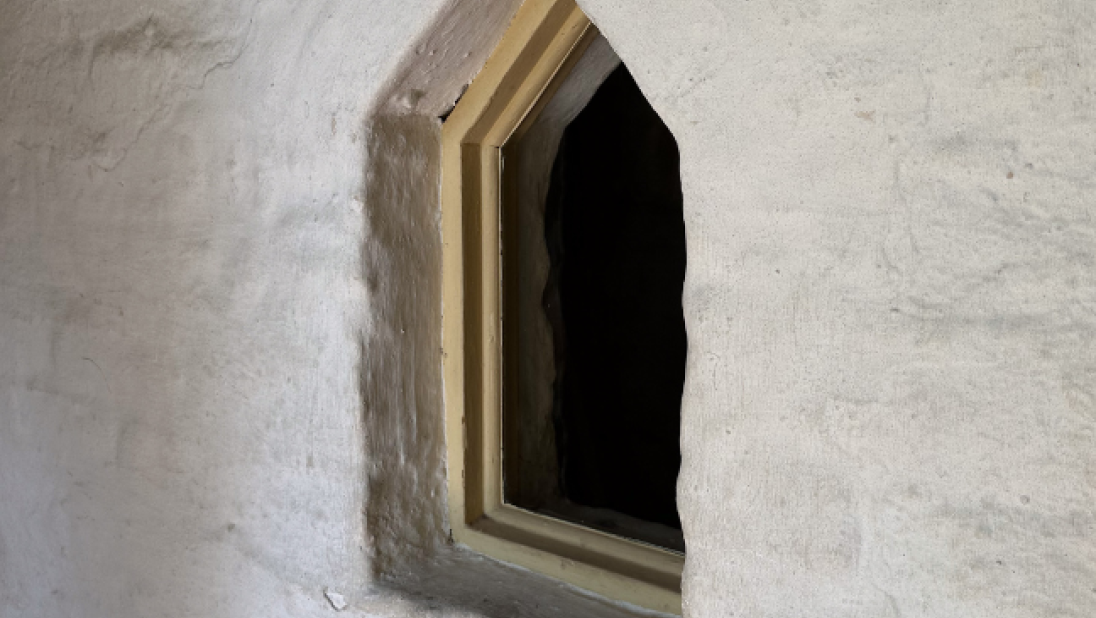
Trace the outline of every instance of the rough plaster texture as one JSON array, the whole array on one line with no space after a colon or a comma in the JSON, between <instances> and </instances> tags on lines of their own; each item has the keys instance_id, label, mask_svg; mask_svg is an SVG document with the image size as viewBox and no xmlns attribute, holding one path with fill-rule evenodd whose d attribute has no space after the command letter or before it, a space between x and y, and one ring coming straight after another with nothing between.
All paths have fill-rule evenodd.
<instances>
[{"instance_id":1,"label":"rough plaster texture","mask_svg":"<svg viewBox=\"0 0 1096 618\"><path fill-rule=\"evenodd\" d=\"M1085 0L753 2L583 0L583 4L677 137L681 150L689 258L685 303L690 345L684 412L679 503L689 550L685 581L685 610L692 616L796 617L1086 617L1096 615L1096 124L1096 5Z\"/></svg>"},{"instance_id":2,"label":"rough plaster texture","mask_svg":"<svg viewBox=\"0 0 1096 618\"><path fill-rule=\"evenodd\" d=\"M437 121L496 40L517 2L394 0L354 3L89 1L55 4L8 0L0 30L0 612L4 616L322 616L343 595L348 616L590 616L622 613L561 587L450 548L444 543L438 355ZM685 305L690 338L679 502L689 547L684 602L691 617L1087 617L1096 615L1096 237L1092 196L1096 174L1096 7L1086 0L752 2L583 0L587 9L679 140L690 246Z\"/></svg>"}]
</instances>

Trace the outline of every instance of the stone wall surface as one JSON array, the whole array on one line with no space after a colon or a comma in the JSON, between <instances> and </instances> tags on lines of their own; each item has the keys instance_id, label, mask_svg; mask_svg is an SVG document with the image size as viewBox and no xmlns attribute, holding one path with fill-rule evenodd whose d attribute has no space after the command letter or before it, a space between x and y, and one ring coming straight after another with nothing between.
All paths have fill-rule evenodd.
<instances>
[{"instance_id":1,"label":"stone wall surface","mask_svg":"<svg viewBox=\"0 0 1096 618\"><path fill-rule=\"evenodd\" d=\"M377 0L355 3L91 0L76 4L6 0L0 25L0 617L323 616L339 611L355 616L615 616L627 613L549 582L448 548L445 541L439 353L438 121L503 32L517 0ZM1096 612L1096 5L1084 0L867 1L585 0L581 2L675 134L681 149L689 248L685 302L690 341L679 502L688 544L685 611L693 617L1092 617Z\"/></svg>"}]
</instances>

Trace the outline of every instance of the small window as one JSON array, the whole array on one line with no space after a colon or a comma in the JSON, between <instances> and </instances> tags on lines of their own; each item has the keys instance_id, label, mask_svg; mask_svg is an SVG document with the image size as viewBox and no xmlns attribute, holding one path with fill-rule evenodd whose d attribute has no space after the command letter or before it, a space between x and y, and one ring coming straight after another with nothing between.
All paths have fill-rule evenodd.
<instances>
[{"instance_id":1,"label":"small window","mask_svg":"<svg viewBox=\"0 0 1096 618\"><path fill-rule=\"evenodd\" d=\"M444 356L450 519L454 539L482 553L535 570L607 596L659 611L679 613L684 544L675 499L679 451L680 408L687 343L681 304L686 255L677 144L614 52L572 0L526 1L500 44L443 126Z\"/></svg>"}]
</instances>

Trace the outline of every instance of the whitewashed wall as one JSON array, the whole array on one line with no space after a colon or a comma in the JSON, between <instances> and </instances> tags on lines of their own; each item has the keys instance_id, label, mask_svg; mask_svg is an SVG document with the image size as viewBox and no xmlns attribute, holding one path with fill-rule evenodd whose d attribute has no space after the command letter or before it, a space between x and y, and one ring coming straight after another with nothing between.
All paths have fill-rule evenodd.
<instances>
[{"instance_id":1,"label":"whitewashed wall","mask_svg":"<svg viewBox=\"0 0 1096 618\"><path fill-rule=\"evenodd\" d=\"M49 4L10 0L0 21L0 616L321 616L336 611L323 590L343 595L353 616L589 616L615 613L595 601L444 548L438 382L437 117L496 40L516 2L387 0L360 3L87 1ZM681 146L690 250L686 305L691 348L683 431L685 461L679 492L689 548L685 601L691 617L1091 617L1096 607L1096 8L1087 0L939 2L583 1L675 134Z\"/></svg>"},{"instance_id":2,"label":"whitewashed wall","mask_svg":"<svg viewBox=\"0 0 1096 618\"><path fill-rule=\"evenodd\" d=\"M684 468L678 489L689 552L685 595L691 615L711 617L1084 617L1096 614L1096 4L1086 0L860 1L736 2L587 0L583 3L680 140L690 260L685 299L690 352L683 422Z\"/></svg>"}]
</instances>

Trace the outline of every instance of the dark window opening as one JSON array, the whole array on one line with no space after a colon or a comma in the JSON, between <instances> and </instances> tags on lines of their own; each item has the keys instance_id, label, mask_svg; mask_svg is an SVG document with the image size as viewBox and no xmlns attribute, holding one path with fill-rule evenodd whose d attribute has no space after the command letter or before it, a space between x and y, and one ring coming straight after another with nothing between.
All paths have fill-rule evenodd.
<instances>
[{"instance_id":1,"label":"dark window opening","mask_svg":"<svg viewBox=\"0 0 1096 618\"><path fill-rule=\"evenodd\" d=\"M676 482L680 466L680 407L685 371L687 342L681 299L686 266L686 254L678 148L672 134L650 105L623 64L618 66L565 131L552 170L545 213L545 234L551 265L543 302L552 330L556 374L553 411L561 499L541 508L563 518L682 550L676 501Z\"/></svg>"}]
</instances>

